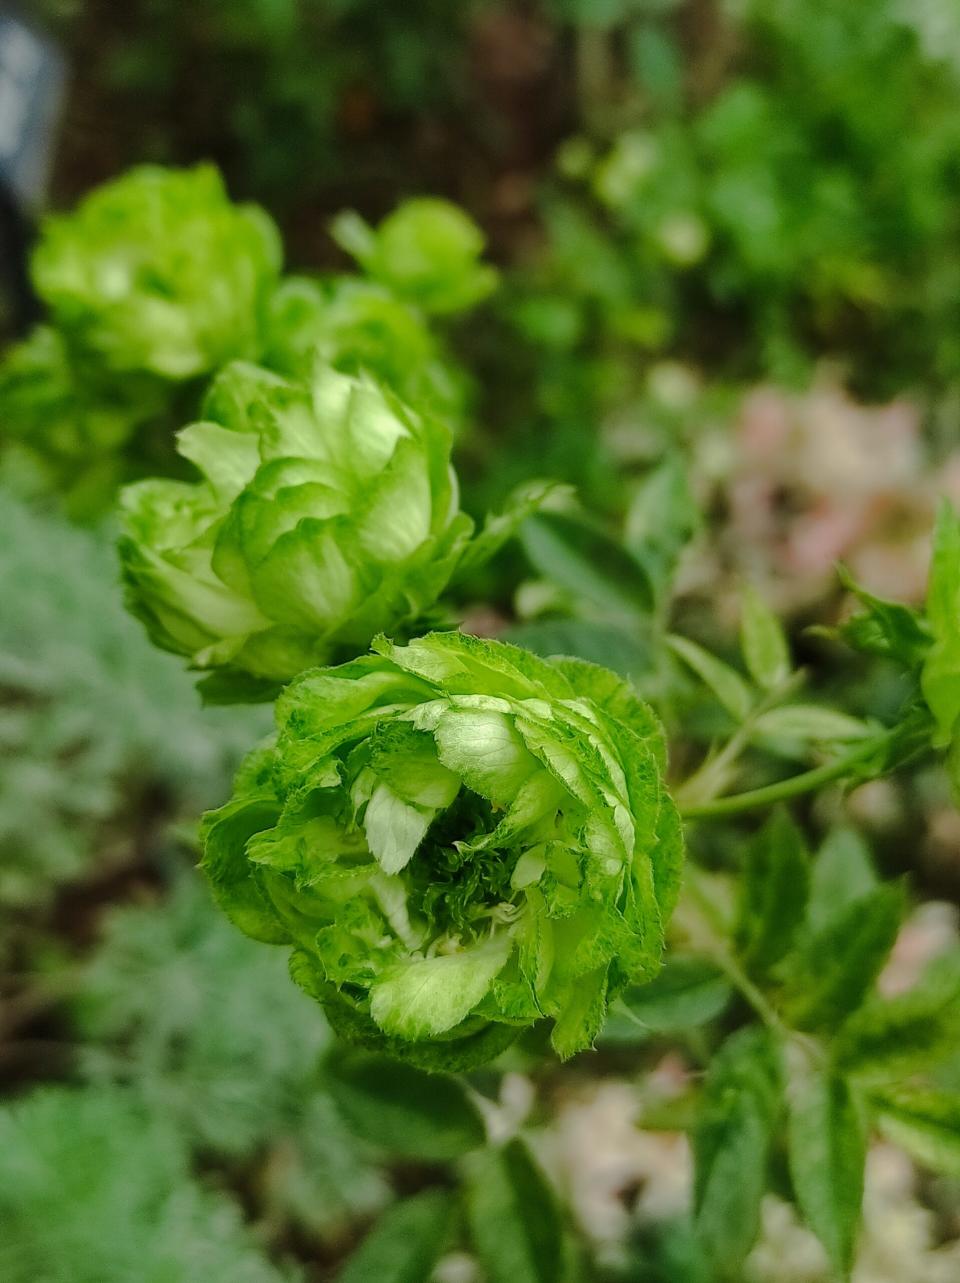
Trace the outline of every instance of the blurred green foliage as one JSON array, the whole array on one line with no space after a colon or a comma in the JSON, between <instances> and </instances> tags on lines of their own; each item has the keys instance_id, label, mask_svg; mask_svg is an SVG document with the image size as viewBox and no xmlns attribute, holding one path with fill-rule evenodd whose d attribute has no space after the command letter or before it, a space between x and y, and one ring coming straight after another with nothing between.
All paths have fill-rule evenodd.
<instances>
[{"instance_id":1,"label":"blurred green foliage","mask_svg":"<svg viewBox=\"0 0 960 1283\"><path fill-rule=\"evenodd\" d=\"M218 800L243 749L269 726L269 717L247 710L203 711L188 677L174 660L152 649L119 601L117 564L109 538L36 513L6 491L0 501L0 592L8 605L0 615L0 728L0 909L41 904L61 882L143 857L136 844L150 840L137 814L192 819L199 808Z\"/></svg>"},{"instance_id":2,"label":"blurred green foliage","mask_svg":"<svg viewBox=\"0 0 960 1283\"><path fill-rule=\"evenodd\" d=\"M5 1227L0 1247L0 1270L9 1283L48 1283L68 1279L88 1283L137 1278L147 1283L194 1283L199 1277L214 1283L280 1283L298 1276L270 1264L243 1222L239 1207L226 1195L206 1187L191 1174L182 1138L159 1116L151 1117L129 1093L111 1089L102 1091L47 1088L4 1108L0 1118L0 1219Z\"/></svg>"}]
</instances>

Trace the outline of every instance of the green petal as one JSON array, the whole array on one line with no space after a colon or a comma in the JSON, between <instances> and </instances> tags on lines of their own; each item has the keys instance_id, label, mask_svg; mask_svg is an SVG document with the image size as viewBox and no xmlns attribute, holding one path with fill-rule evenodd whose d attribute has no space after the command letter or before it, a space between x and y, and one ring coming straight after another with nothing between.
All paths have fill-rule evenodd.
<instances>
[{"instance_id":1,"label":"green petal","mask_svg":"<svg viewBox=\"0 0 960 1283\"><path fill-rule=\"evenodd\" d=\"M484 997L508 959L512 946L510 937L503 935L495 937L486 943L454 954L413 961L390 968L373 986L370 993L370 1008L372 1017L384 1032L414 1041L442 1034L458 1025Z\"/></svg>"}]
</instances>

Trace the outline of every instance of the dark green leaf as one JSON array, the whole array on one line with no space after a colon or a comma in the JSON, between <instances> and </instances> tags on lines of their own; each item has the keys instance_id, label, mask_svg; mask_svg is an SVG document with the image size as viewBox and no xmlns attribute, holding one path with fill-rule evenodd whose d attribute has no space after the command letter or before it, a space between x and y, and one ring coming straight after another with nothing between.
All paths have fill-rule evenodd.
<instances>
[{"instance_id":1,"label":"dark green leaf","mask_svg":"<svg viewBox=\"0 0 960 1283\"><path fill-rule=\"evenodd\" d=\"M486 1136L483 1118L462 1085L450 1076L427 1074L411 1066L355 1049L338 1052L328 1063L326 1080L337 1108L356 1135L398 1155L432 1161L450 1160L483 1145Z\"/></svg>"},{"instance_id":2,"label":"dark green leaf","mask_svg":"<svg viewBox=\"0 0 960 1283\"><path fill-rule=\"evenodd\" d=\"M560 655L574 656L609 668L623 676L631 676L648 671L651 666L651 647L639 637L636 627L626 628L577 619L547 619L517 625L503 632L502 639L545 657Z\"/></svg>"},{"instance_id":3,"label":"dark green leaf","mask_svg":"<svg viewBox=\"0 0 960 1283\"><path fill-rule=\"evenodd\" d=\"M748 587L743 598L740 639L742 654L748 670L753 678L762 689L770 690L782 684L790 672L790 659L787 641L779 621L753 589Z\"/></svg>"},{"instance_id":4,"label":"dark green leaf","mask_svg":"<svg viewBox=\"0 0 960 1283\"><path fill-rule=\"evenodd\" d=\"M429 1190L407 1199L386 1211L347 1263L339 1278L339 1283L425 1283L445 1246L449 1234L453 1207L451 1196L443 1191Z\"/></svg>"},{"instance_id":5,"label":"dark green leaf","mask_svg":"<svg viewBox=\"0 0 960 1283\"><path fill-rule=\"evenodd\" d=\"M467 1213L471 1238L477 1256L490 1283L558 1283L562 1276L563 1256L563 1226L553 1191L522 1140L514 1139L501 1149L489 1149L472 1156L467 1165Z\"/></svg>"},{"instance_id":6,"label":"dark green leaf","mask_svg":"<svg viewBox=\"0 0 960 1283\"><path fill-rule=\"evenodd\" d=\"M784 968L786 982L785 1007L789 1019L800 1029L837 1027L863 1003L884 964L895 941L904 910L904 892L898 884L884 884L840 909L822 929L805 938L794 954L785 961Z\"/></svg>"},{"instance_id":7,"label":"dark green leaf","mask_svg":"<svg viewBox=\"0 0 960 1283\"><path fill-rule=\"evenodd\" d=\"M773 1131L781 1098L781 1075L778 1049L767 1032L752 1026L732 1036L712 1061L705 1084L701 1117L694 1135L695 1177L694 1193L696 1226L707 1256L721 1277L740 1278L740 1268L759 1234L761 1200L767 1184L767 1169Z\"/></svg>"},{"instance_id":8,"label":"dark green leaf","mask_svg":"<svg viewBox=\"0 0 960 1283\"><path fill-rule=\"evenodd\" d=\"M804 917L809 887L809 859L802 834L785 810L777 810L749 843L740 884L740 901L736 940L739 951L748 969L759 974L765 973L786 954Z\"/></svg>"},{"instance_id":9,"label":"dark green leaf","mask_svg":"<svg viewBox=\"0 0 960 1283\"><path fill-rule=\"evenodd\" d=\"M863 1110L843 1077L817 1072L798 1083L789 1103L789 1162L794 1189L803 1215L822 1243L835 1270L846 1280L851 1270L860 1218L863 1193L867 1132Z\"/></svg>"},{"instance_id":10,"label":"dark green leaf","mask_svg":"<svg viewBox=\"0 0 960 1283\"><path fill-rule=\"evenodd\" d=\"M927 1068L960 1046L960 952L955 952L933 962L914 989L886 1001L875 997L850 1019L835 1044L834 1057L839 1068L866 1081L890 1082Z\"/></svg>"},{"instance_id":11,"label":"dark green leaf","mask_svg":"<svg viewBox=\"0 0 960 1283\"><path fill-rule=\"evenodd\" d=\"M901 1088L887 1091L874 1097L873 1102L878 1111L878 1126L887 1138L904 1149L918 1162L931 1169L960 1179L960 1095L927 1089Z\"/></svg>"},{"instance_id":12,"label":"dark green leaf","mask_svg":"<svg viewBox=\"0 0 960 1283\"><path fill-rule=\"evenodd\" d=\"M653 606L653 593L648 574L640 562L617 541L581 519L566 513L542 512L526 521L521 530L521 539L530 562L538 572L588 606L598 609L607 617L641 621L648 616Z\"/></svg>"},{"instance_id":13,"label":"dark green leaf","mask_svg":"<svg viewBox=\"0 0 960 1283\"><path fill-rule=\"evenodd\" d=\"M602 1034L604 1041L630 1042L649 1035L676 1033L697 1027L719 1016L731 1000L732 990L724 975L711 963L701 958L677 957L668 960L659 974L647 984L627 988L620 1001L621 1011L614 1007Z\"/></svg>"}]
</instances>

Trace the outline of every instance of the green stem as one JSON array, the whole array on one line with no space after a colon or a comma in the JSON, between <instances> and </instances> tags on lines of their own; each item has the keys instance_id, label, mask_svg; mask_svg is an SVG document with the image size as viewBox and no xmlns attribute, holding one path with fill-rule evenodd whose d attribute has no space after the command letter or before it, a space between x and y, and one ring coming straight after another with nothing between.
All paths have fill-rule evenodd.
<instances>
[{"instance_id":1,"label":"green stem","mask_svg":"<svg viewBox=\"0 0 960 1283\"><path fill-rule=\"evenodd\" d=\"M674 795L681 810L685 812L684 797L692 797L691 806L702 804L697 800L706 785L709 799L713 781L721 782L726 771L733 766L754 735L759 718L770 709L779 706L805 679L804 670L797 670L773 691L768 692L750 712L721 750L703 763L697 771L680 785Z\"/></svg>"},{"instance_id":2,"label":"green stem","mask_svg":"<svg viewBox=\"0 0 960 1283\"><path fill-rule=\"evenodd\" d=\"M873 737L861 741L847 753L834 761L779 782L749 791L681 808L683 818L692 819L732 815L767 806L807 793L850 774L855 767L875 753L879 742L878 738Z\"/></svg>"}]
</instances>

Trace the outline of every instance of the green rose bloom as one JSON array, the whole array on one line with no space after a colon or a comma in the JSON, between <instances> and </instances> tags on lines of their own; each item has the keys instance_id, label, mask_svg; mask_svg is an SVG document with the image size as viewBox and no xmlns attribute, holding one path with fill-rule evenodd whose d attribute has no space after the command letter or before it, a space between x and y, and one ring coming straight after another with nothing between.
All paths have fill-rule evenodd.
<instances>
[{"instance_id":1,"label":"green rose bloom","mask_svg":"<svg viewBox=\"0 0 960 1283\"><path fill-rule=\"evenodd\" d=\"M156 645L189 657L194 667L222 673L207 689L212 698L257 698L307 668L366 648L377 632L400 630L431 609L454 575L490 554L547 493L547 488L529 488L507 514L493 519L472 543L473 521L459 510L457 480L450 463L451 435L446 426L412 411L368 380L352 378L320 365L308 381L289 381L253 365L233 363L214 381L204 407L204 420L180 431L177 449L204 473L197 484L153 479L127 487L122 496L124 531L120 546L130 608L144 621Z\"/></svg>"},{"instance_id":2,"label":"green rose bloom","mask_svg":"<svg viewBox=\"0 0 960 1283\"><path fill-rule=\"evenodd\" d=\"M145 165L90 193L73 213L47 218L32 261L34 282L59 328L116 371L144 370L175 381L200 375L235 357L255 357L260 347L264 310L277 281L282 256L278 232L269 217L257 207L232 205L217 171L208 165L180 171Z\"/></svg>"},{"instance_id":3,"label":"green rose bloom","mask_svg":"<svg viewBox=\"0 0 960 1283\"><path fill-rule=\"evenodd\" d=\"M252 755L240 772L233 801L204 819L204 867L218 901L237 926L256 939L293 947L292 975L323 1003L336 1027L347 1036L430 1066L456 1067L494 1055L525 1027L550 1016L554 1048L564 1057L590 1046L601 1028L609 999L627 983L655 975L680 881L682 841L678 815L663 785L663 740L655 716L615 675L579 660L545 661L510 645L441 632L398 646L378 639L373 653L342 666L303 673L279 698L277 743Z\"/></svg>"}]
</instances>

